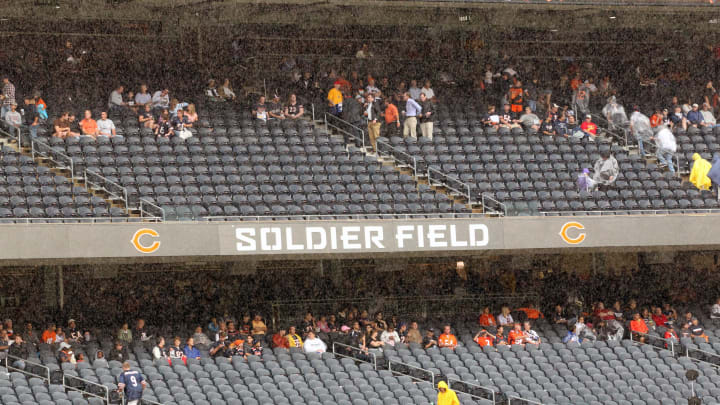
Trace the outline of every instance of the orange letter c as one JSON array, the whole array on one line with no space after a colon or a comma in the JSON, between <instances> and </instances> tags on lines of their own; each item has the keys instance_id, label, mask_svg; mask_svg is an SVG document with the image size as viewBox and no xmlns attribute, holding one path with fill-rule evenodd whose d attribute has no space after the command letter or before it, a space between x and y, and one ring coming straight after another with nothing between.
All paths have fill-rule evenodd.
<instances>
[{"instance_id":1,"label":"orange letter c","mask_svg":"<svg viewBox=\"0 0 720 405\"><path fill-rule=\"evenodd\" d=\"M135 248L137 250L142 253L146 253L147 254L152 253L158 250L161 244L161 241L153 241L150 245L146 245L141 243L141 238L146 235L158 239L159 235L154 229L144 228L137 231L132 237L131 242Z\"/></svg>"},{"instance_id":2,"label":"orange letter c","mask_svg":"<svg viewBox=\"0 0 720 405\"><path fill-rule=\"evenodd\" d=\"M568 222L563 225L559 234L563 240L567 243L572 245L576 245L582 243L587 235L583 232L579 232L577 237L573 238L568 235L568 230L573 229L584 230L585 228L581 223L577 222Z\"/></svg>"}]
</instances>

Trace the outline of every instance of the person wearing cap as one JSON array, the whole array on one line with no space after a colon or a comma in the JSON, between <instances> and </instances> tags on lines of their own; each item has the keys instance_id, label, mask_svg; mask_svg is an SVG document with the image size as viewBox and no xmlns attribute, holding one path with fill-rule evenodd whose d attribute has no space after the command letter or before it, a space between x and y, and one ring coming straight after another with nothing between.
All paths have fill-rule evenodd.
<instances>
[{"instance_id":1,"label":"person wearing cap","mask_svg":"<svg viewBox=\"0 0 720 405\"><path fill-rule=\"evenodd\" d=\"M219 357L223 357L230 358L231 356L229 346L230 342L227 339L227 332L220 332L218 335L218 341L213 344L210 349L209 353L211 357L215 358Z\"/></svg>"},{"instance_id":2,"label":"person wearing cap","mask_svg":"<svg viewBox=\"0 0 720 405\"><path fill-rule=\"evenodd\" d=\"M0 109L0 120L4 120L7 113L11 110L11 105L16 104L15 95L15 87L9 80L8 76L3 76L2 81L3 83L2 92L0 95L0 99L2 102L2 106Z\"/></svg>"},{"instance_id":3,"label":"person wearing cap","mask_svg":"<svg viewBox=\"0 0 720 405\"><path fill-rule=\"evenodd\" d=\"M692 110L688 111L686 117L689 125L696 128L700 128L706 126L706 124L703 118L703 114L699 111L699 107L696 103L692 105Z\"/></svg>"},{"instance_id":4,"label":"person wearing cap","mask_svg":"<svg viewBox=\"0 0 720 405\"><path fill-rule=\"evenodd\" d=\"M694 317L693 317L691 321L691 323L689 327L691 336L694 338L704 338L707 343L709 340L708 336L704 333L704 329L699 323L699 322L698 318Z\"/></svg>"},{"instance_id":5,"label":"person wearing cap","mask_svg":"<svg viewBox=\"0 0 720 405\"><path fill-rule=\"evenodd\" d=\"M14 101L10 106L10 110L5 113L5 122L10 126L18 130L22 125L22 117L20 113L16 111L17 105Z\"/></svg>"},{"instance_id":6,"label":"person wearing cap","mask_svg":"<svg viewBox=\"0 0 720 405\"><path fill-rule=\"evenodd\" d=\"M72 350L70 344L64 342L60 343L60 350L58 353L58 362L63 363L75 363L74 355Z\"/></svg>"},{"instance_id":7,"label":"person wearing cap","mask_svg":"<svg viewBox=\"0 0 720 405\"><path fill-rule=\"evenodd\" d=\"M588 114L589 115L586 115L584 120L580 127L581 127L582 132L592 139L596 136L597 136L597 125L592 122L592 116Z\"/></svg>"},{"instance_id":8,"label":"person wearing cap","mask_svg":"<svg viewBox=\"0 0 720 405\"><path fill-rule=\"evenodd\" d=\"M284 113L284 109L280 100L280 97L276 92L273 96L272 102L269 104L268 111L269 120L282 120L286 118Z\"/></svg>"},{"instance_id":9,"label":"person wearing cap","mask_svg":"<svg viewBox=\"0 0 720 405\"><path fill-rule=\"evenodd\" d=\"M127 361L122 364L122 371L118 377L118 391L124 394L126 405L139 405L141 399L143 394L143 390L146 388L146 383L141 373L135 370L131 370L131 365Z\"/></svg>"},{"instance_id":10,"label":"person wearing cap","mask_svg":"<svg viewBox=\"0 0 720 405\"><path fill-rule=\"evenodd\" d=\"M673 164L673 156L677 150L677 145L675 137L672 132L667 126L663 124L659 127L660 129L652 139L654 139L657 147L656 155L660 163L667 166L671 173L676 173Z\"/></svg>"},{"instance_id":11,"label":"person wearing cap","mask_svg":"<svg viewBox=\"0 0 720 405\"><path fill-rule=\"evenodd\" d=\"M336 116L340 116L342 112L343 108L343 95L340 89L342 84L341 80L336 80L333 85L333 87L329 91L327 97L330 113Z\"/></svg>"}]
</instances>

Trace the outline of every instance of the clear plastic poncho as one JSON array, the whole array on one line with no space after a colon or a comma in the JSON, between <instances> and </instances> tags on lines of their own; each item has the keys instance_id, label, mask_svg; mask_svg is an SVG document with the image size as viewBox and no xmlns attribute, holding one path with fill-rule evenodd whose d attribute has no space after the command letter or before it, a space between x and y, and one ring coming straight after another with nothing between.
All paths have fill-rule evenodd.
<instances>
[{"instance_id":1,"label":"clear plastic poncho","mask_svg":"<svg viewBox=\"0 0 720 405\"><path fill-rule=\"evenodd\" d=\"M636 139L645 141L649 141L653 134L653 133L649 118L645 115L638 111L632 113L630 119L630 123L632 130L632 132Z\"/></svg>"},{"instance_id":2,"label":"clear plastic poncho","mask_svg":"<svg viewBox=\"0 0 720 405\"><path fill-rule=\"evenodd\" d=\"M603 107L602 112L603 116L609 121L611 127L619 128L623 128L628 124L628 119L624 108L621 104L617 103L615 96L611 96L607 104Z\"/></svg>"}]
</instances>

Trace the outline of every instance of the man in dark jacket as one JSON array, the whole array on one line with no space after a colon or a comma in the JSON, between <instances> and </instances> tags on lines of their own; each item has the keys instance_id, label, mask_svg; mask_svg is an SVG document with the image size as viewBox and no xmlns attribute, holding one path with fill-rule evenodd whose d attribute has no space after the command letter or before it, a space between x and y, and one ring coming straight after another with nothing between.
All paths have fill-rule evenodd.
<instances>
[{"instance_id":1,"label":"man in dark jacket","mask_svg":"<svg viewBox=\"0 0 720 405\"><path fill-rule=\"evenodd\" d=\"M27 360L30 354L30 345L24 341L20 335L15 335L15 340L13 345L11 345L8 351L9 356L14 356L9 363L12 363L14 367L24 370L26 365L24 360Z\"/></svg>"},{"instance_id":2,"label":"man in dark jacket","mask_svg":"<svg viewBox=\"0 0 720 405\"><path fill-rule=\"evenodd\" d=\"M382 114L382 110L378 102L375 101L374 95L368 94L365 102L363 105L363 115L367 121L368 133L370 142L374 150L376 150L376 141L380 134L381 123L380 119Z\"/></svg>"},{"instance_id":3,"label":"man in dark jacket","mask_svg":"<svg viewBox=\"0 0 720 405\"><path fill-rule=\"evenodd\" d=\"M114 360L122 363L129 360L129 354L127 348L123 346L122 342L116 341L114 347L110 351L109 355L107 356L107 360L110 361Z\"/></svg>"},{"instance_id":4,"label":"man in dark jacket","mask_svg":"<svg viewBox=\"0 0 720 405\"><path fill-rule=\"evenodd\" d=\"M364 124L362 112L362 104L357 99L350 97L346 97L343 101L342 119L352 125L361 128ZM359 146L361 145L360 136L361 136L354 128L347 128L347 132L352 133L357 139L357 141L350 139L346 139L346 143L354 143Z\"/></svg>"}]
</instances>

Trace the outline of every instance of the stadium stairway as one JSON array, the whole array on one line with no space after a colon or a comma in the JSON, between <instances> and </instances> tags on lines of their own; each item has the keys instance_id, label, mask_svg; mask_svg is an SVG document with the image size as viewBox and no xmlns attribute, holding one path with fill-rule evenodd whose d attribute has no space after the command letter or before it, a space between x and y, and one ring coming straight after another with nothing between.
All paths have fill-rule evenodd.
<instances>
[{"instance_id":1,"label":"stadium stairway","mask_svg":"<svg viewBox=\"0 0 720 405\"><path fill-rule=\"evenodd\" d=\"M17 138L12 137L8 132L1 131L0 146L5 146L14 150L23 156L31 158L37 166L48 168L51 174L64 177L70 180L73 189L80 188L84 189L93 201L97 201L108 208L107 212L109 217L124 216L123 221L133 218L140 220L141 215L138 209L128 208L126 202L120 197L110 192L98 182L93 181L84 173L73 173L72 169L67 165L61 163L52 158L52 154L47 151L42 151L43 147L38 147L34 152L32 146L26 142L19 144ZM99 217L103 220L101 215L93 215L93 217ZM101 198L103 202L96 200ZM117 213L123 213L118 216Z\"/></svg>"}]
</instances>

